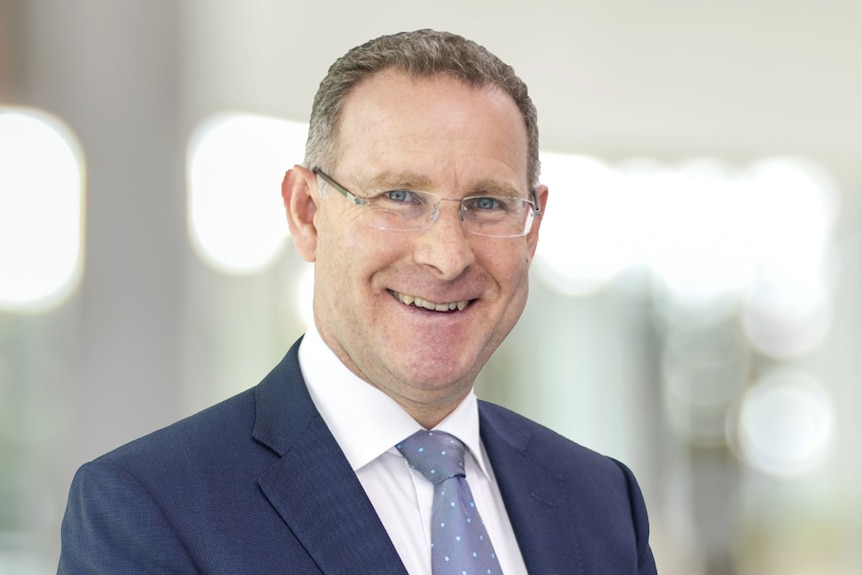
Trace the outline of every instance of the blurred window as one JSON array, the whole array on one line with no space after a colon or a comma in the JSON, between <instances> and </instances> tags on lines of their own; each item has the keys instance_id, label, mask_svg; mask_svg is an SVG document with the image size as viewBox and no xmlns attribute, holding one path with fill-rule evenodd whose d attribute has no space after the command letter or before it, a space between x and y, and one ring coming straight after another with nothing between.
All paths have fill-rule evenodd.
<instances>
[{"instance_id":1,"label":"blurred window","mask_svg":"<svg viewBox=\"0 0 862 575\"><path fill-rule=\"evenodd\" d=\"M250 274L265 268L277 254L288 232L280 194L280 187L285 171L303 159L307 125L274 118L244 114L222 114L203 122L192 138L188 150L188 223L191 242L198 256L211 267L228 274Z\"/></svg>"},{"instance_id":2,"label":"blurred window","mask_svg":"<svg viewBox=\"0 0 862 575\"><path fill-rule=\"evenodd\" d=\"M83 256L82 250L83 182L83 157L76 139L68 128L57 118L36 110L20 108L0 108L0 308L15 311L42 311L58 304L75 290L80 278Z\"/></svg>"}]
</instances>

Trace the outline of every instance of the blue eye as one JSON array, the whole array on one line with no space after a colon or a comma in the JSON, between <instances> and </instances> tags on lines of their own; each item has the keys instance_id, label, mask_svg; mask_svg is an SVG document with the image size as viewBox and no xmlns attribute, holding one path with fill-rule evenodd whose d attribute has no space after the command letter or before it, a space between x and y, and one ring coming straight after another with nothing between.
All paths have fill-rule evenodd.
<instances>
[{"instance_id":1,"label":"blue eye","mask_svg":"<svg viewBox=\"0 0 862 575\"><path fill-rule=\"evenodd\" d=\"M413 193L407 190L391 190L380 195L388 200L395 202L406 202L415 201L419 198L415 198Z\"/></svg>"},{"instance_id":2,"label":"blue eye","mask_svg":"<svg viewBox=\"0 0 862 575\"><path fill-rule=\"evenodd\" d=\"M482 197L477 199L476 206L481 209L486 210L494 209L500 207L500 202L496 198L488 197Z\"/></svg>"},{"instance_id":3,"label":"blue eye","mask_svg":"<svg viewBox=\"0 0 862 575\"><path fill-rule=\"evenodd\" d=\"M398 214L403 217L416 217L428 210L433 208L434 202L428 198L427 194L415 191L400 189L396 189L382 192L370 199L374 208L385 211Z\"/></svg>"},{"instance_id":4,"label":"blue eye","mask_svg":"<svg viewBox=\"0 0 862 575\"><path fill-rule=\"evenodd\" d=\"M465 206L468 210L481 211L506 211L512 208L510 205L512 203L510 199L491 196L478 196L465 200Z\"/></svg>"}]
</instances>

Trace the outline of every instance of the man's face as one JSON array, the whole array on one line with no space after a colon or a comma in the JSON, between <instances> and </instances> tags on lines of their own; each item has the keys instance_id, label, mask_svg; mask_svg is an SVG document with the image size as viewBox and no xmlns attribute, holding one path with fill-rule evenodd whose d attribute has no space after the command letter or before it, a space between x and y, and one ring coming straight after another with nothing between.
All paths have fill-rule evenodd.
<instances>
[{"instance_id":1,"label":"man's face","mask_svg":"<svg viewBox=\"0 0 862 575\"><path fill-rule=\"evenodd\" d=\"M383 231L366 225L365 207L355 206L331 188L322 198L312 189L317 199L314 309L317 326L324 340L352 371L393 397L419 420L431 426L441 419L468 393L477 374L520 317L528 295L528 270L536 245L540 217L528 237L492 238L468 234L461 227L457 202L442 202L438 221L423 231ZM512 98L497 90L472 88L451 78L414 79L397 72L383 71L360 83L347 97L338 134L340 156L334 165L325 167L333 178L360 196L393 189L422 189L448 199L459 199L497 187L516 190L528 199L526 127ZM543 205L547 189L539 189ZM425 309L441 305L446 311Z\"/></svg>"}]
</instances>

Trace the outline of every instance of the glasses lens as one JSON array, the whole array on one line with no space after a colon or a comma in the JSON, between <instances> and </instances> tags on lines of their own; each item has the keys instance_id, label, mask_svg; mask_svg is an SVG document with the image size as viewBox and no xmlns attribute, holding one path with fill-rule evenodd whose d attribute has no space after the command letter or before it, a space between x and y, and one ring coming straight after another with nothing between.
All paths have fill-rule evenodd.
<instances>
[{"instance_id":1,"label":"glasses lens","mask_svg":"<svg viewBox=\"0 0 862 575\"><path fill-rule=\"evenodd\" d=\"M369 224L381 229L398 230L421 230L431 225L436 207L439 203L439 198L432 193L406 190L390 190L367 199Z\"/></svg>"},{"instance_id":2,"label":"glasses lens","mask_svg":"<svg viewBox=\"0 0 862 575\"><path fill-rule=\"evenodd\" d=\"M386 191L375 195L364 197L355 195L317 167L314 172L335 188L339 193L356 205L364 207L366 224L379 229L401 231L418 231L430 227L439 216L438 207L443 200L434 193L399 189ZM535 206L528 200L511 196L486 195L467 197L460 201L461 207L460 214L464 230L472 234L491 237L513 237L522 236L530 232L535 218Z\"/></svg>"},{"instance_id":3,"label":"glasses lens","mask_svg":"<svg viewBox=\"0 0 862 575\"><path fill-rule=\"evenodd\" d=\"M534 216L532 204L528 200L506 196L478 196L464 199L462 203L463 209L463 224L466 231L478 235L494 237L513 237L525 235L531 229Z\"/></svg>"}]
</instances>

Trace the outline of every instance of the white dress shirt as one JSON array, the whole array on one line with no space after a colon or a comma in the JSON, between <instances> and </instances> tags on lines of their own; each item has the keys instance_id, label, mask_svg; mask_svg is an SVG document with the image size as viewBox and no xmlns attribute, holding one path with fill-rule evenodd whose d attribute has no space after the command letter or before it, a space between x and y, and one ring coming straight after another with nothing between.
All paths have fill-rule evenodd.
<instances>
[{"instance_id":1,"label":"white dress shirt","mask_svg":"<svg viewBox=\"0 0 862 575\"><path fill-rule=\"evenodd\" d=\"M431 573L430 533L433 486L420 472L412 470L394 445L421 429L420 425L389 396L352 373L326 345L315 328L310 327L298 350L300 367L313 401L359 479L410 575L427 575ZM456 436L464 443L469 454L465 459L467 480L505 575L527 575L526 569L492 470L480 438L477 400L472 390L458 407L435 428Z\"/></svg>"}]
</instances>

